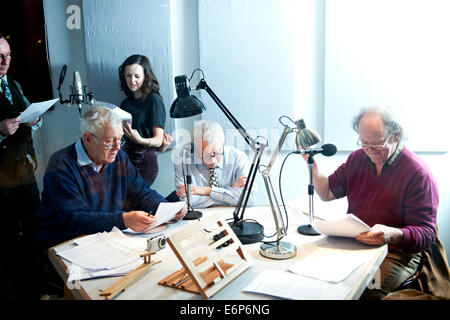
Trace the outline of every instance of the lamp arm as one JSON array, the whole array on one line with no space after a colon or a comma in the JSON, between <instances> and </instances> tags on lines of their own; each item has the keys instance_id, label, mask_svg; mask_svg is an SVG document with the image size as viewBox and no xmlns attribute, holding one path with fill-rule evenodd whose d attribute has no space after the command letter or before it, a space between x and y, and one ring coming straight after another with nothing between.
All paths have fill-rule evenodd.
<instances>
[{"instance_id":1,"label":"lamp arm","mask_svg":"<svg viewBox=\"0 0 450 320\"><path fill-rule=\"evenodd\" d=\"M228 109L217 96L214 92L208 85L204 79L201 79L199 83L195 88L197 89L202 89L206 91L213 100L218 106L228 119L241 135L247 143L252 149L255 153L259 149L261 144L251 137L246 131L243 127Z\"/></svg>"},{"instance_id":2,"label":"lamp arm","mask_svg":"<svg viewBox=\"0 0 450 320\"><path fill-rule=\"evenodd\" d=\"M261 145L260 149L257 149L254 155L253 160L250 166L249 174L248 174L246 182L239 199L237 204L233 213L234 221L236 223L242 219L250 196L255 177L256 177L257 169L261 160L262 155L266 145Z\"/></svg>"},{"instance_id":3,"label":"lamp arm","mask_svg":"<svg viewBox=\"0 0 450 320\"><path fill-rule=\"evenodd\" d=\"M297 129L288 127L290 126L285 125L277 146L274 152L268 165L262 170L259 171L263 177L266 188L267 194L270 204L274 220L276 226L277 236L277 243L281 237L286 235L287 231L286 227L282 218L280 207L270 177L270 171L275 161L276 160L288 134L295 131Z\"/></svg>"},{"instance_id":4,"label":"lamp arm","mask_svg":"<svg viewBox=\"0 0 450 320\"><path fill-rule=\"evenodd\" d=\"M252 162L250 168L246 183L241 194L233 214L234 219L234 223L236 223L243 219L243 217L247 204L260 162L263 152L267 144L257 141L250 136L239 122L222 102L208 85L204 79L201 79L199 83L195 88L196 90L201 89L205 90L232 124L245 140L255 154Z\"/></svg>"}]
</instances>

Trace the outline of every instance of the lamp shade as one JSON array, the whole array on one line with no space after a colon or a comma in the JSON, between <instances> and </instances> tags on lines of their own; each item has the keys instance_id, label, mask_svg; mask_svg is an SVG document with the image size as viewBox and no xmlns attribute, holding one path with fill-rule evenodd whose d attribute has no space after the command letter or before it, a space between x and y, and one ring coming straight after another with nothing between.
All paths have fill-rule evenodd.
<instances>
[{"instance_id":1,"label":"lamp shade","mask_svg":"<svg viewBox=\"0 0 450 320\"><path fill-rule=\"evenodd\" d=\"M191 95L189 86L189 82L186 75L183 75L175 77L175 84L177 95L177 97L171 106L170 111L170 117L175 118L185 118L197 115L201 113L206 110L206 109L202 102L195 96Z\"/></svg>"},{"instance_id":2,"label":"lamp shade","mask_svg":"<svg viewBox=\"0 0 450 320\"><path fill-rule=\"evenodd\" d=\"M297 150L305 149L321 141L319 134L315 131L311 129L306 128L306 127L303 120L302 119L296 122L296 123L298 130L296 137L296 146Z\"/></svg>"},{"instance_id":3,"label":"lamp shade","mask_svg":"<svg viewBox=\"0 0 450 320\"><path fill-rule=\"evenodd\" d=\"M170 109L170 117L175 118L184 118L194 116L199 114L205 111L206 109L201 101L195 96L190 95L184 98L176 98L172 105Z\"/></svg>"}]
</instances>

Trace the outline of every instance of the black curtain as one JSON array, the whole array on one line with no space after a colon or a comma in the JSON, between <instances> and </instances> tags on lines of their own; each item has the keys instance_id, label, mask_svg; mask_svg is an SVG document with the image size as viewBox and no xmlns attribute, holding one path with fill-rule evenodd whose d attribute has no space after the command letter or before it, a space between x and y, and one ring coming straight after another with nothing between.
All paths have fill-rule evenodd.
<instances>
[{"instance_id":1,"label":"black curtain","mask_svg":"<svg viewBox=\"0 0 450 320\"><path fill-rule=\"evenodd\" d=\"M7 73L20 83L26 96L30 102L37 102L52 99L53 97L51 78L47 55L45 24L43 5L43 0L12 0L8 1L2 1L2 17L0 20L0 31L10 44L12 55L11 65Z\"/></svg>"}]
</instances>

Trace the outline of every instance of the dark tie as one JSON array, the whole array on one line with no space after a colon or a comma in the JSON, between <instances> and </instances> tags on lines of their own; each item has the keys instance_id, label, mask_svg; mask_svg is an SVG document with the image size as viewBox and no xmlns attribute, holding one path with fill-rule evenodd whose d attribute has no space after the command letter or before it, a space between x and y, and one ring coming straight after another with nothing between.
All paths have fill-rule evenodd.
<instances>
[{"instance_id":1,"label":"dark tie","mask_svg":"<svg viewBox=\"0 0 450 320\"><path fill-rule=\"evenodd\" d=\"M1 80L1 85L2 91L6 98L13 104L13 102L10 90L8 85L5 79L3 77Z\"/></svg>"},{"instance_id":2,"label":"dark tie","mask_svg":"<svg viewBox=\"0 0 450 320\"><path fill-rule=\"evenodd\" d=\"M219 187L219 184L218 179L216 175L215 168L211 168L209 169L210 171L210 184L211 188L213 186Z\"/></svg>"}]
</instances>

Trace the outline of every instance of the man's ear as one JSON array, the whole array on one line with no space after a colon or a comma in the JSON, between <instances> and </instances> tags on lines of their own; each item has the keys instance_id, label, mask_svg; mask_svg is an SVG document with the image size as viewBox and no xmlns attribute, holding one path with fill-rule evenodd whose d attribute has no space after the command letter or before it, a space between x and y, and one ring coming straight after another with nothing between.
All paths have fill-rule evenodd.
<instances>
[{"instance_id":1,"label":"man's ear","mask_svg":"<svg viewBox=\"0 0 450 320\"><path fill-rule=\"evenodd\" d=\"M90 144L92 143L94 138L92 138L94 137L87 132L84 132L82 135L82 139L85 144Z\"/></svg>"}]
</instances>

